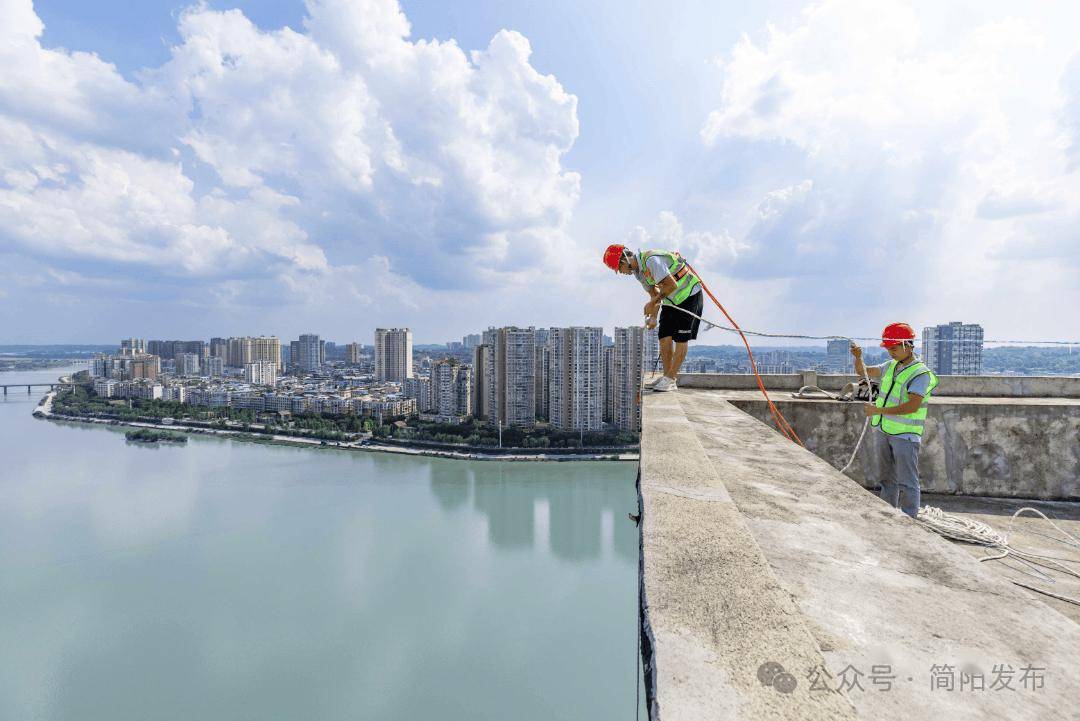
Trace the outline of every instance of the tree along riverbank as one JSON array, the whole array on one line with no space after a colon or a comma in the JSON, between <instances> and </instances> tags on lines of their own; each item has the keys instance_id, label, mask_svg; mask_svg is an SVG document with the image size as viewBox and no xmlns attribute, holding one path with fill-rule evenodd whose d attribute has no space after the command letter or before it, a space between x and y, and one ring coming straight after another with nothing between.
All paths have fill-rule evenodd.
<instances>
[{"instance_id":1,"label":"tree along riverbank","mask_svg":"<svg viewBox=\"0 0 1080 721\"><path fill-rule=\"evenodd\" d=\"M398 441L388 443L373 439L369 434L350 440L335 440L278 432L268 432L263 429L230 427L223 421L211 422L194 422L186 420L164 425L171 431L227 437L244 441L312 448L327 448L373 452L381 452L471 460L535 461L635 461L639 459L637 446L599 449L580 449L492 448L488 447L474 448L469 446L418 441ZM120 417L116 418L100 413L90 416L56 412L53 408L57 391L52 391L43 398L34 412L34 416L54 421L67 421L90 424L159 429L163 426L161 418Z\"/></svg>"}]
</instances>

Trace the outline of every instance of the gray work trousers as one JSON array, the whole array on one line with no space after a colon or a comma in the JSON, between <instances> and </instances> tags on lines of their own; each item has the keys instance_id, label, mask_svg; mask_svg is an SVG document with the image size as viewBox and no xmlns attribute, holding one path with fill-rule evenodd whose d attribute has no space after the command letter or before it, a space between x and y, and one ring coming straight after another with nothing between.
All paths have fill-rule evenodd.
<instances>
[{"instance_id":1,"label":"gray work trousers","mask_svg":"<svg viewBox=\"0 0 1080 721\"><path fill-rule=\"evenodd\" d=\"M921 503L918 458L921 443L888 434L876 429L872 434L872 447L876 457L871 465L878 477L869 479L881 483L880 497L894 507L899 507L906 514L915 518Z\"/></svg>"}]
</instances>

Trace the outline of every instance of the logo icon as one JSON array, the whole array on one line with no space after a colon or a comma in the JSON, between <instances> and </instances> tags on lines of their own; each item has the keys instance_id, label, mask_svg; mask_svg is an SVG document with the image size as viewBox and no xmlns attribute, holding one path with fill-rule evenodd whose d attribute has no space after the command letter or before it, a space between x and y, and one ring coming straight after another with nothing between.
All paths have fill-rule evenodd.
<instances>
[{"instance_id":1,"label":"logo icon","mask_svg":"<svg viewBox=\"0 0 1080 721\"><path fill-rule=\"evenodd\" d=\"M787 672L781 664L771 661L760 664L757 672L757 676L762 685L771 686L780 693L789 694L793 692L797 686L797 682L794 676Z\"/></svg>"}]
</instances>

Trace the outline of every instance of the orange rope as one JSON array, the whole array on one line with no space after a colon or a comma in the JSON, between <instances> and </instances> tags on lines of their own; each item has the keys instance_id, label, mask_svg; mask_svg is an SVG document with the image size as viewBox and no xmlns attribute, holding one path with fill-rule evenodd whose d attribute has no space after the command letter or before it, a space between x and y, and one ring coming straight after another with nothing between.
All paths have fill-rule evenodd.
<instances>
[{"instance_id":1,"label":"orange rope","mask_svg":"<svg viewBox=\"0 0 1080 721\"><path fill-rule=\"evenodd\" d=\"M716 305L739 334L742 339L748 355L753 373L757 381L759 388L764 396L778 428L785 437L801 446L806 447L783 415L772 401L768 394L763 381L758 371L755 360L746 336L736 322L719 301L711 292L696 270L687 262L686 266L697 276L703 289L712 301Z\"/></svg>"}]
</instances>

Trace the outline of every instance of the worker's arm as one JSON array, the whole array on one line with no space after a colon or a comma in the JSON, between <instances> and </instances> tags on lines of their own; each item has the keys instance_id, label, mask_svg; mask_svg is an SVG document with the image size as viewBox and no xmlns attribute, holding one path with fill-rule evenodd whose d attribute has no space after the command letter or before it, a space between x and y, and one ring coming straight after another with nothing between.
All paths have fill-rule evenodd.
<instances>
[{"instance_id":1,"label":"worker's arm","mask_svg":"<svg viewBox=\"0 0 1080 721\"><path fill-rule=\"evenodd\" d=\"M880 368L872 366L867 368L864 364L862 356L862 349L858 345L852 344L850 350L854 358L854 365L855 373L861 377L867 376L871 378L878 378L880 375Z\"/></svg>"},{"instance_id":2,"label":"worker's arm","mask_svg":"<svg viewBox=\"0 0 1080 721\"><path fill-rule=\"evenodd\" d=\"M923 396L915 393L909 393L908 400L900 405L889 407L878 408L871 404L864 404L864 411L867 416L880 415L904 415L915 412L920 406L923 400Z\"/></svg>"},{"instance_id":3,"label":"worker's arm","mask_svg":"<svg viewBox=\"0 0 1080 721\"><path fill-rule=\"evenodd\" d=\"M668 295L675 291L677 284L674 278L670 274L650 288L651 298L645 308L645 314L649 316L653 316L657 313L662 302Z\"/></svg>"}]
</instances>

